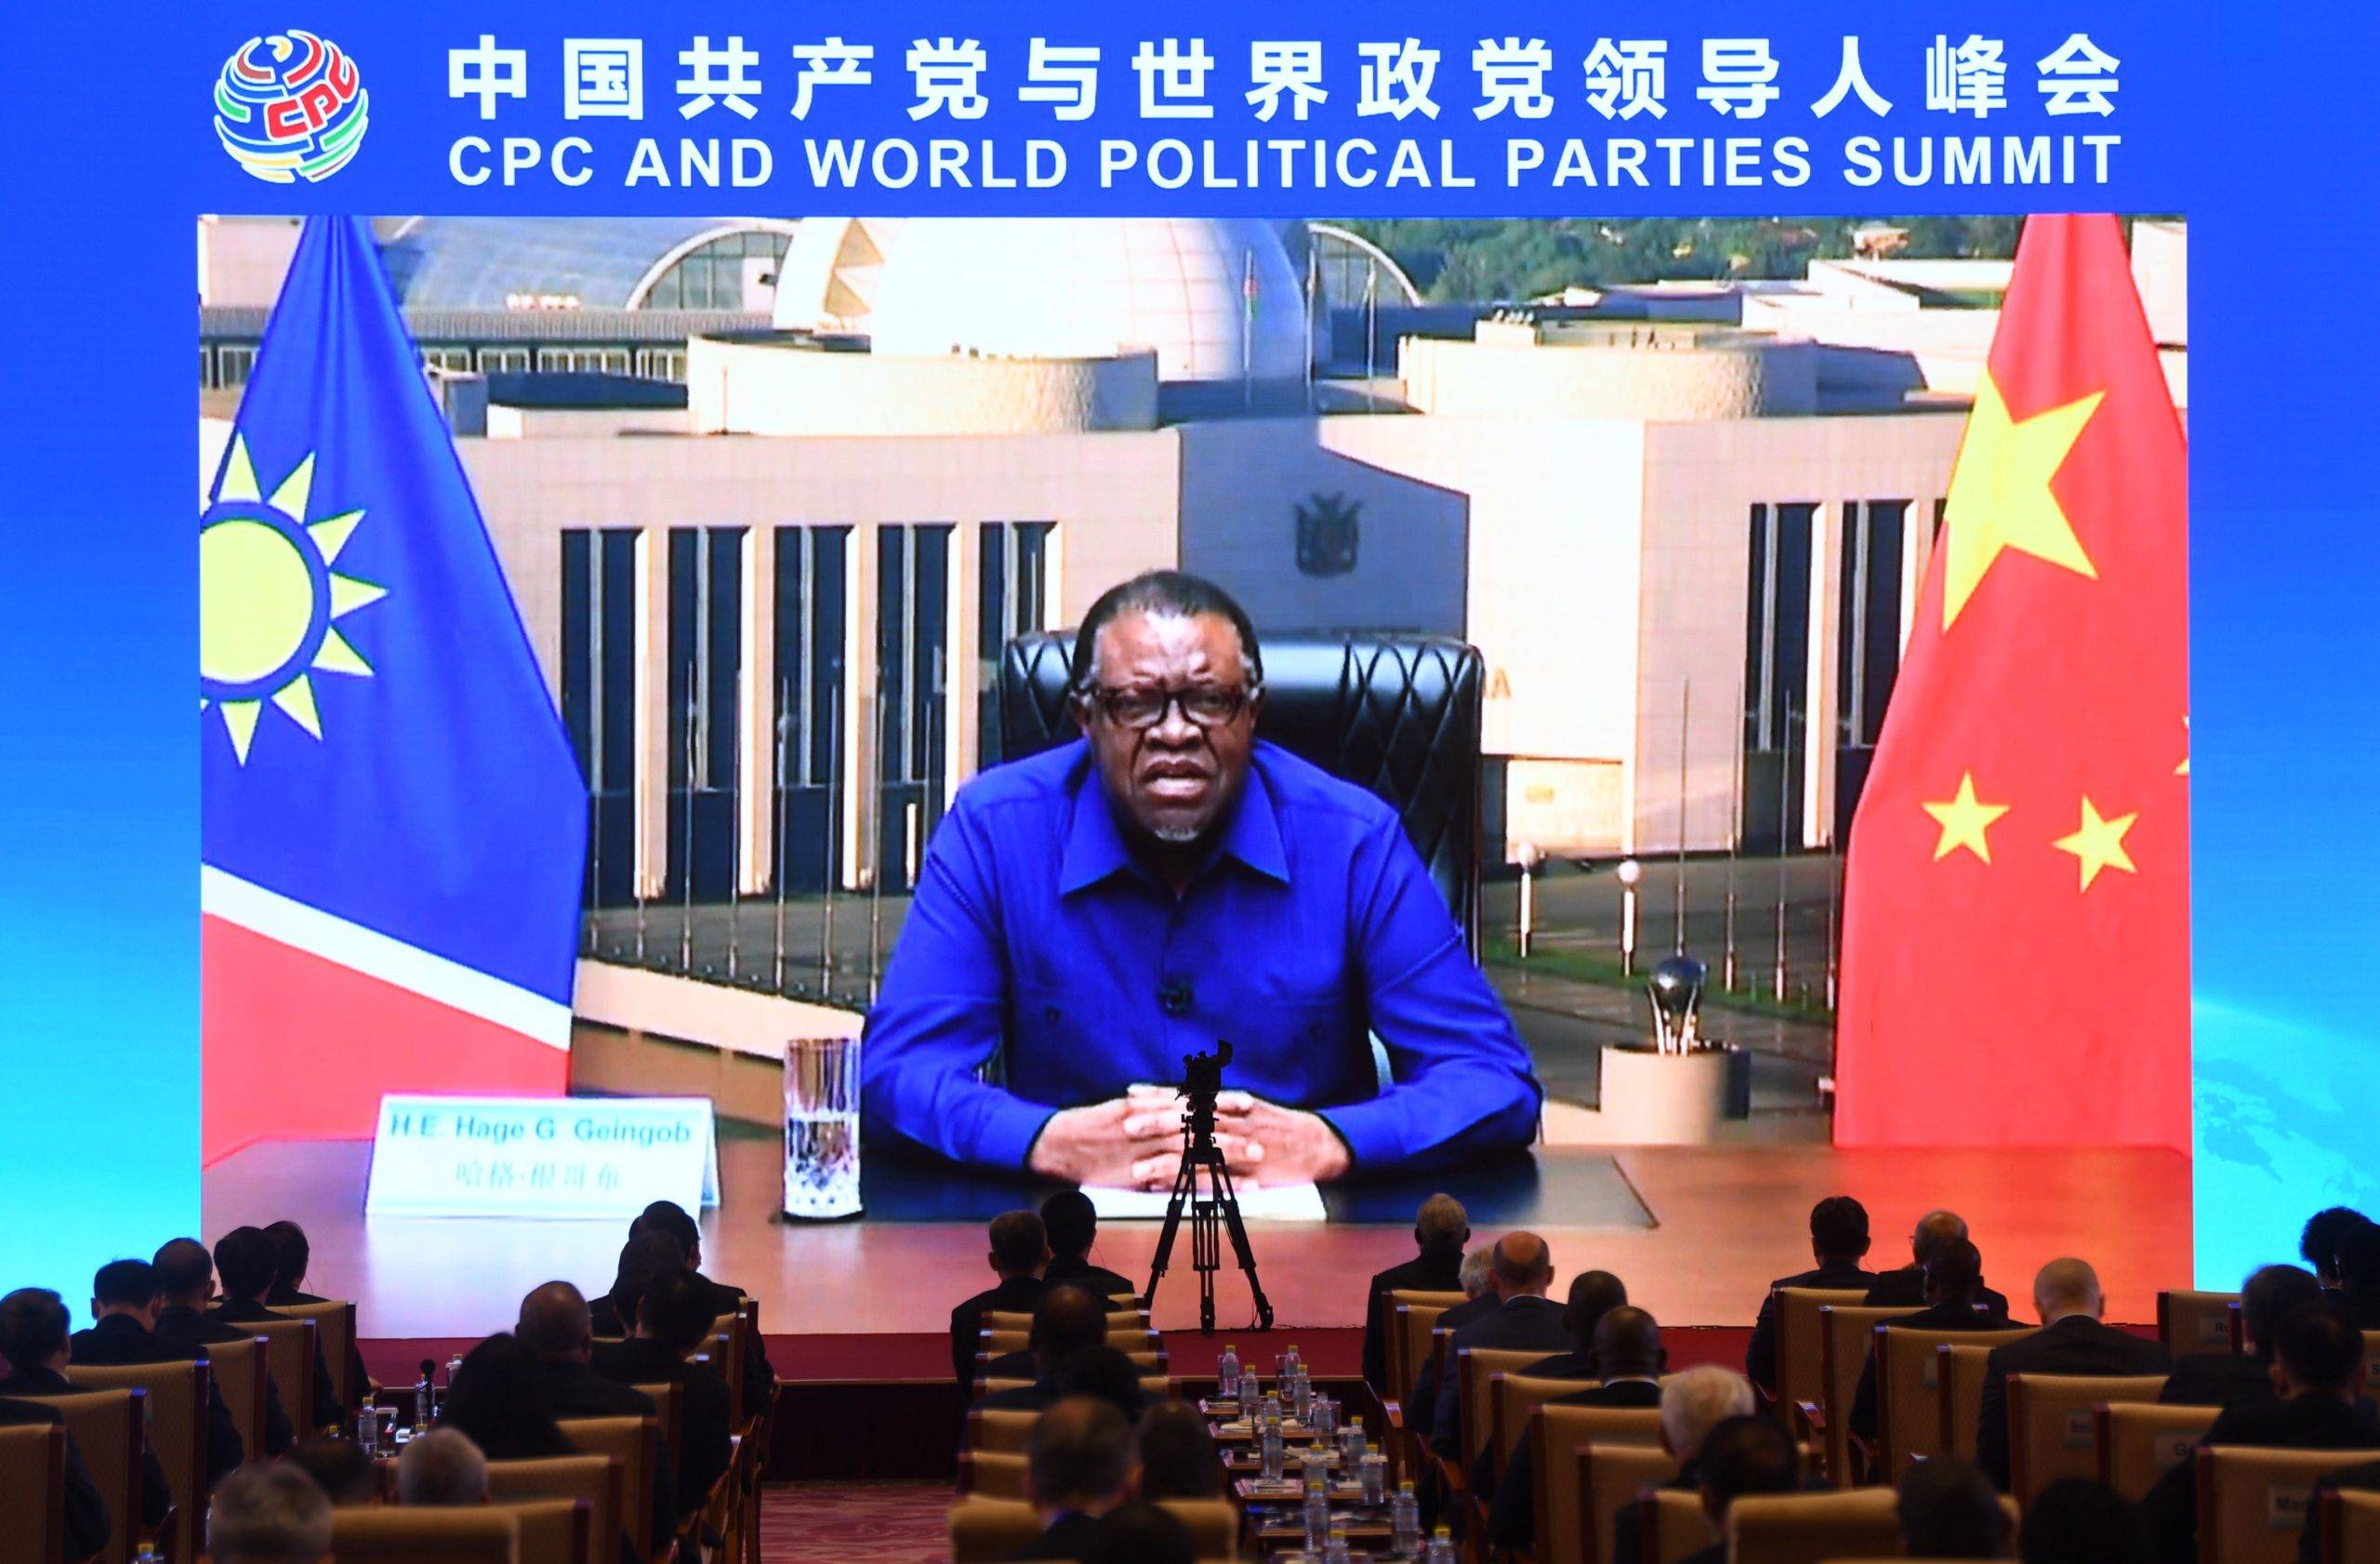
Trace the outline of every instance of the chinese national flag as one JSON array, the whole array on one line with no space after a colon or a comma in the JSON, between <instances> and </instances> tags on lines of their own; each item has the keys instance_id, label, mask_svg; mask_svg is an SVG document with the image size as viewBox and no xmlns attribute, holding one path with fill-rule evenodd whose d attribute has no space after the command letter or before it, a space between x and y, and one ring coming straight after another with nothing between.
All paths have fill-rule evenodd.
<instances>
[{"instance_id":1,"label":"chinese national flag","mask_svg":"<svg viewBox=\"0 0 2380 1564\"><path fill-rule=\"evenodd\" d=\"M2189 1146L2188 828L2186 630L2186 444L2133 284L2116 220L2110 216L2038 216L2028 220L1994 341L1952 474L1944 526L1929 559L1909 645L1850 836L1839 1021L1836 1140L1844 1146Z\"/></svg>"}]
</instances>

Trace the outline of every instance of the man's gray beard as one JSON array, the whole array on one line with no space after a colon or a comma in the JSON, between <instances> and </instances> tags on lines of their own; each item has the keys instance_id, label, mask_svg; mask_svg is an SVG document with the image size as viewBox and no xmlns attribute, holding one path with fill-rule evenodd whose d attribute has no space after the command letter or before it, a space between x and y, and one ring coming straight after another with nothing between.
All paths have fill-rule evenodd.
<instances>
[{"instance_id":1,"label":"man's gray beard","mask_svg":"<svg viewBox=\"0 0 2380 1564\"><path fill-rule=\"evenodd\" d=\"M1155 828L1151 833L1155 841L1169 845L1184 845L1196 842L1206 834L1207 826L1172 826Z\"/></svg>"}]
</instances>

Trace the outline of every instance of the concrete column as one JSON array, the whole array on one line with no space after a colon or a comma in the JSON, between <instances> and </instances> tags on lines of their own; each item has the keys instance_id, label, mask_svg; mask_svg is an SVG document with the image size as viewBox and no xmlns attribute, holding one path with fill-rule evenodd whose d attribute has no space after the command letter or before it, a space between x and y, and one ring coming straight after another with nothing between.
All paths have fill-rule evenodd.
<instances>
[{"instance_id":1,"label":"concrete column","mask_svg":"<svg viewBox=\"0 0 2380 1564\"><path fill-rule=\"evenodd\" d=\"M741 550L739 620L738 760L737 885L742 895L760 895L771 889L774 855L773 793L776 762L774 610L776 581L775 529L766 524L746 527Z\"/></svg>"},{"instance_id":2,"label":"concrete column","mask_svg":"<svg viewBox=\"0 0 2380 1564\"><path fill-rule=\"evenodd\" d=\"M1844 551L1844 504L1820 502L1813 511L1812 522L1806 713L1803 726L1804 803L1799 842L1807 848L1828 846L1832 834L1836 728L1843 693L1837 686L1841 633L1839 606Z\"/></svg>"},{"instance_id":3,"label":"concrete column","mask_svg":"<svg viewBox=\"0 0 2380 1564\"><path fill-rule=\"evenodd\" d=\"M668 869L668 794L669 735L668 646L668 529L663 525L639 528L634 548L635 582L634 628L635 660L634 722L635 893L641 898L661 896Z\"/></svg>"}]
</instances>

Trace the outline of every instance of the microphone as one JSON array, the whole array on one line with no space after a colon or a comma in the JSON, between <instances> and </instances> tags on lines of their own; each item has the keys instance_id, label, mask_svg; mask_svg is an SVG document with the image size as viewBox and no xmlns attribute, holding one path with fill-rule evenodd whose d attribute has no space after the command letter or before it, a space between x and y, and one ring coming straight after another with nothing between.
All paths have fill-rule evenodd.
<instances>
[{"instance_id":1,"label":"microphone","mask_svg":"<svg viewBox=\"0 0 2380 1564\"><path fill-rule=\"evenodd\" d=\"M1176 976L1166 979L1160 986L1157 992L1161 1011L1166 1016L1178 1018L1186 1015L1193 1005L1195 997L1193 986L1187 978Z\"/></svg>"}]
</instances>

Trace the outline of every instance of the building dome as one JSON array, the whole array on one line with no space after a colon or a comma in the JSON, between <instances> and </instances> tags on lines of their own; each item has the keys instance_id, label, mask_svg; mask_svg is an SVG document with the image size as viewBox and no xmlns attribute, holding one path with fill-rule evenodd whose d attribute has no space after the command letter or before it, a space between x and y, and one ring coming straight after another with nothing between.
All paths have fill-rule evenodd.
<instances>
[{"instance_id":1,"label":"building dome","mask_svg":"<svg viewBox=\"0 0 2380 1564\"><path fill-rule=\"evenodd\" d=\"M1154 349L1161 381L1293 380L1303 377L1309 354L1302 285L1274 227L1259 219L913 219L902 226L876 277L867 324L875 353L907 356L1103 357L1132 346Z\"/></svg>"}]
</instances>

